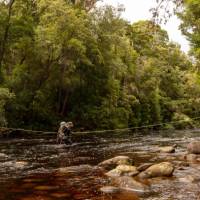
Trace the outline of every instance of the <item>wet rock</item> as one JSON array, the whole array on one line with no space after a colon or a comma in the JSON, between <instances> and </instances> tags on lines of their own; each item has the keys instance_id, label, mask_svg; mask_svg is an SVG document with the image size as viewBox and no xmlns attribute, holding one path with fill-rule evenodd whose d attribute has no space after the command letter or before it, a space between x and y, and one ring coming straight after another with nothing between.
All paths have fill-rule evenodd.
<instances>
[{"instance_id":1,"label":"wet rock","mask_svg":"<svg viewBox=\"0 0 200 200\"><path fill-rule=\"evenodd\" d=\"M138 167L137 166L137 171L141 172L146 170L148 168L154 164L152 163L147 163L143 164Z\"/></svg>"},{"instance_id":2,"label":"wet rock","mask_svg":"<svg viewBox=\"0 0 200 200\"><path fill-rule=\"evenodd\" d=\"M105 186L101 188L100 187L100 191L104 193L109 194L117 193L121 190L117 187L109 186Z\"/></svg>"},{"instance_id":3,"label":"wet rock","mask_svg":"<svg viewBox=\"0 0 200 200\"><path fill-rule=\"evenodd\" d=\"M175 147L173 146L167 146L165 147L160 147L159 150L160 152L167 153L174 153L175 151Z\"/></svg>"},{"instance_id":4,"label":"wet rock","mask_svg":"<svg viewBox=\"0 0 200 200\"><path fill-rule=\"evenodd\" d=\"M80 172L89 171L93 169L93 167L89 165L77 165L79 166L74 166L59 168L57 171L57 172L62 173L71 173Z\"/></svg>"},{"instance_id":5,"label":"wet rock","mask_svg":"<svg viewBox=\"0 0 200 200\"><path fill-rule=\"evenodd\" d=\"M143 172L139 175L142 178L146 178L161 177L165 176L167 177L172 176L174 170L174 166L171 163L167 162L163 162L158 164L152 165L152 166L148 168Z\"/></svg>"},{"instance_id":6,"label":"wet rock","mask_svg":"<svg viewBox=\"0 0 200 200\"><path fill-rule=\"evenodd\" d=\"M7 158L8 156L6 154L2 153L0 153L0 158Z\"/></svg>"},{"instance_id":7,"label":"wet rock","mask_svg":"<svg viewBox=\"0 0 200 200\"><path fill-rule=\"evenodd\" d=\"M110 169L114 168L119 165L129 165L133 164L133 161L127 156L118 156L113 158L112 158L104 161L100 163L99 162L99 166L104 167L106 169Z\"/></svg>"},{"instance_id":8,"label":"wet rock","mask_svg":"<svg viewBox=\"0 0 200 200\"><path fill-rule=\"evenodd\" d=\"M58 189L58 186L50 186L46 185L48 186L44 185L40 185L42 186L37 186L33 188L36 190L47 191L45 190L49 191L47 190L53 190Z\"/></svg>"},{"instance_id":9,"label":"wet rock","mask_svg":"<svg viewBox=\"0 0 200 200\"><path fill-rule=\"evenodd\" d=\"M197 159L198 158L196 154L189 154L185 156L186 160L190 162L195 162Z\"/></svg>"},{"instance_id":10,"label":"wet rock","mask_svg":"<svg viewBox=\"0 0 200 200\"><path fill-rule=\"evenodd\" d=\"M35 178L27 178L22 181L25 183L39 183L44 181L44 179L40 178L42 179L38 178L33 179Z\"/></svg>"},{"instance_id":11,"label":"wet rock","mask_svg":"<svg viewBox=\"0 0 200 200\"><path fill-rule=\"evenodd\" d=\"M22 161L19 161L15 162L15 167L18 168L23 168L28 165L28 162Z\"/></svg>"},{"instance_id":12,"label":"wet rock","mask_svg":"<svg viewBox=\"0 0 200 200\"><path fill-rule=\"evenodd\" d=\"M188 152L191 154L200 154L200 141L193 141L195 142L191 142L187 147Z\"/></svg>"},{"instance_id":13,"label":"wet rock","mask_svg":"<svg viewBox=\"0 0 200 200\"><path fill-rule=\"evenodd\" d=\"M38 199L38 194L37 196L35 195L31 195L33 196L23 197L19 199L22 200L34 200ZM41 196L40 194L39 199L46 200L52 200L52 198L44 196Z\"/></svg>"},{"instance_id":14,"label":"wet rock","mask_svg":"<svg viewBox=\"0 0 200 200\"><path fill-rule=\"evenodd\" d=\"M122 175L121 171L115 168L116 169L111 170L105 174L108 176L111 177L118 177Z\"/></svg>"},{"instance_id":15,"label":"wet rock","mask_svg":"<svg viewBox=\"0 0 200 200\"><path fill-rule=\"evenodd\" d=\"M123 175L130 176L135 176L139 173L136 168L135 166L127 165L120 165L118 166L114 169L110 171L107 173L106 174L107 176L112 177L125 176Z\"/></svg>"},{"instance_id":16,"label":"wet rock","mask_svg":"<svg viewBox=\"0 0 200 200\"><path fill-rule=\"evenodd\" d=\"M172 161L176 162L177 158L178 157L172 156L167 156L163 158L165 159L163 160L170 162Z\"/></svg>"},{"instance_id":17,"label":"wet rock","mask_svg":"<svg viewBox=\"0 0 200 200\"><path fill-rule=\"evenodd\" d=\"M138 172L136 167L135 166L125 165L118 165L116 169L120 171L122 171L120 172L124 175L134 176L138 174L140 172Z\"/></svg>"},{"instance_id":18,"label":"wet rock","mask_svg":"<svg viewBox=\"0 0 200 200\"><path fill-rule=\"evenodd\" d=\"M181 171L185 170L185 168L183 167L178 167L177 169Z\"/></svg>"},{"instance_id":19,"label":"wet rock","mask_svg":"<svg viewBox=\"0 0 200 200\"><path fill-rule=\"evenodd\" d=\"M6 161L8 162L4 162L3 165L5 167L9 167L11 169L20 168L18 169L26 167L28 164L28 162L22 161Z\"/></svg>"},{"instance_id":20,"label":"wet rock","mask_svg":"<svg viewBox=\"0 0 200 200\"><path fill-rule=\"evenodd\" d=\"M51 196L57 198L65 198L70 197L70 194L68 193L52 193Z\"/></svg>"},{"instance_id":21,"label":"wet rock","mask_svg":"<svg viewBox=\"0 0 200 200\"><path fill-rule=\"evenodd\" d=\"M185 170L188 166L189 168L189 163L185 162L178 162L176 166L178 170Z\"/></svg>"},{"instance_id":22,"label":"wet rock","mask_svg":"<svg viewBox=\"0 0 200 200\"><path fill-rule=\"evenodd\" d=\"M200 177L197 177L190 175L187 176L182 178L179 178L179 181L185 183L192 183L199 182L200 181Z\"/></svg>"},{"instance_id":23,"label":"wet rock","mask_svg":"<svg viewBox=\"0 0 200 200\"><path fill-rule=\"evenodd\" d=\"M90 157L77 157L73 158L73 160L74 164L75 162L78 163L82 162L86 163L90 161L92 158Z\"/></svg>"},{"instance_id":24,"label":"wet rock","mask_svg":"<svg viewBox=\"0 0 200 200\"><path fill-rule=\"evenodd\" d=\"M120 187L118 188L124 189L130 191L132 191L140 193L145 193L150 192L150 188L149 186L137 181L131 177L125 176L121 176L123 177L119 177L114 180L115 184L116 184Z\"/></svg>"}]
</instances>

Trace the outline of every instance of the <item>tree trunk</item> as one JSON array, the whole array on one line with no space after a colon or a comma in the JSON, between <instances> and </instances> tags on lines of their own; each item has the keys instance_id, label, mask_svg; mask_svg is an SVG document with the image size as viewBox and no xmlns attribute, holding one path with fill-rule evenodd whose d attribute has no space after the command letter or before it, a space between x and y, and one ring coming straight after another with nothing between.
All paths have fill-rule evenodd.
<instances>
[{"instance_id":1,"label":"tree trunk","mask_svg":"<svg viewBox=\"0 0 200 200\"><path fill-rule=\"evenodd\" d=\"M58 113L62 114L63 106L63 100L62 102L63 94L63 89L64 75L66 67L67 66L63 65L61 67L60 85L59 87L58 100Z\"/></svg>"},{"instance_id":2,"label":"tree trunk","mask_svg":"<svg viewBox=\"0 0 200 200\"><path fill-rule=\"evenodd\" d=\"M6 49L6 44L8 39L8 35L10 26L10 21L12 13L12 10L15 0L11 0L9 4L7 5L9 5L8 10L7 25L6 24L4 35L2 39L2 44L0 50L0 73L1 75L2 68L2 64ZM0 82L2 79L2 77L0 77Z\"/></svg>"},{"instance_id":3,"label":"tree trunk","mask_svg":"<svg viewBox=\"0 0 200 200\"><path fill-rule=\"evenodd\" d=\"M64 116L65 112L66 112L68 99L69 95L68 92L66 92L64 100L62 104L61 115Z\"/></svg>"}]
</instances>

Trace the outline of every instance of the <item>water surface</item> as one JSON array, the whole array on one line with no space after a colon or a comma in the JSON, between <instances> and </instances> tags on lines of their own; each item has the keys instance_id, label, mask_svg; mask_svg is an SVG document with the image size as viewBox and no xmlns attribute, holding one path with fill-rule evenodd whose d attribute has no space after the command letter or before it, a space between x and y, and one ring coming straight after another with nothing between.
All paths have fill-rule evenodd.
<instances>
[{"instance_id":1,"label":"water surface","mask_svg":"<svg viewBox=\"0 0 200 200\"><path fill-rule=\"evenodd\" d=\"M104 174L105 172L97 166L99 162L114 156L123 155L127 155L133 158L135 165L138 166L143 163L152 162L170 161L178 165L180 160L186 151L186 146L190 141L200 139L200 131L191 131L187 131L153 132L149 132L144 135L137 133L110 133L94 135L79 135L73 137L74 143L72 146L55 145L55 136L50 135L33 137L34 138L23 136L19 138L4 138L0 139L0 199L5 200L50 200L54 199L63 200L75 200L79 199L86 200L105 200L109 199L130 200L142 199L149 200L170 200L168 199L195 200L200 199L199 181L192 183L186 183L180 180L189 175L197 176L200 171L200 164L194 163L183 170L175 169L174 178L156 179L151 180L152 193L145 195L139 195L132 192L123 191L114 195L107 195L100 192L100 188L111 184L109 180ZM161 154L157 152L158 146L172 145L177 143L178 147L176 153L172 155ZM65 171L61 170L66 167L70 167Z\"/></svg>"}]
</instances>

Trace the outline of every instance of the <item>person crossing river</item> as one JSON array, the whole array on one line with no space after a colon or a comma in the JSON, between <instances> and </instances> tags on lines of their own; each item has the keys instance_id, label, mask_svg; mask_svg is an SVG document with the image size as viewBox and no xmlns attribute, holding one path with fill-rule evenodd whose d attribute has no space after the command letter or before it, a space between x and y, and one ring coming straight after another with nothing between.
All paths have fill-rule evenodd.
<instances>
[{"instance_id":1,"label":"person crossing river","mask_svg":"<svg viewBox=\"0 0 200 200\"><path fill-rule=\"evenodd\" d=\"M72 144L71 135L71 130L73 127L74 126L72 122L62 122L61 121L60 126L58 130L57 137L57 143L60 144Z\"/></svg>"}]
</instances>

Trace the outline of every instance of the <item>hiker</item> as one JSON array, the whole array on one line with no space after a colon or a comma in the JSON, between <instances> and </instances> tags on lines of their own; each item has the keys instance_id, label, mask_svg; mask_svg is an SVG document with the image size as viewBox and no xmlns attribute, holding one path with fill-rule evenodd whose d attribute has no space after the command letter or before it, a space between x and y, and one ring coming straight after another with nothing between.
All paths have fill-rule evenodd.
<instances>
[{"instance_id":1,"label":"hiker","mask_svg":"<svg viewBox=\"0 0 200 200\"><path fill-rule=\"evenodd\" d=\"M71 122L61 122L60 125L57 135L57 143L60 144L68 144L66 143L72 144L71 135L71 130L73 127L73 123Z\"/></svg>"}]
</instances>

